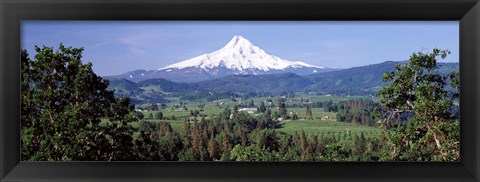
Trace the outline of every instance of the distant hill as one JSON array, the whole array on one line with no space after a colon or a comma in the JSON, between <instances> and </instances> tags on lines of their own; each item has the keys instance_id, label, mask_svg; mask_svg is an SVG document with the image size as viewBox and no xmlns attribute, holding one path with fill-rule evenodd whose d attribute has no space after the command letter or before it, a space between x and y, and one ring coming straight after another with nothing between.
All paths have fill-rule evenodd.
<instances>
[{"instance_id":1,"label":"distant hill","mask_svg":"<svg viewBox=\"0 0 480 182\"><path fill-rule=\"evenodd\" d=\"M312 80L313 84L305 88L305 91L309 91L327 93L337 93L353 95L375 94L388 83L382 82L382 77L384 73L394 71L396 64L406 64L406 61L398 62L388 61L379 64L375 64L357 67L325 73L316 74L312 74L304 77ZM436 72L446 75L453 71L458 70L459 66L458 63L439 63Z\"/></svg>"},{"instance_id":2,"label":"distant hill","mask_svg":"<svg viewBox=\"0 0 480 182\"><path fill-rule=\"evenodd\" d=\"M132 95L143 92L143 90L139 88L137 84L129 80L128 80L120 78L118 79L109 79L109 88L116 91L116 94L124 95L129 96L127 95Z\"/></svg>"},{"instance_id":3,"label":"distant hill","mask_svg":"<svg viewBox=\"0 0 480 182\"><path fill-rule=\"evenodd\" d=\"M217 92L235 92L248 93L252 92L259 93L266 93L279 94L289 92L294 92L302 89L312 84L312 81L296 74L290 73L285 73L281 74L259 75L233 75L217 79L199 82L198 81L197 88L201 90Z\"/></svg>"},{"instance_id":4,"label":"distant hill","mask_svg":"<svg viewBox=\"0 0 480 182\"><path fill-rule=\"evenodd\" d=\"M318 74L312 74L305 77L313 81L315 83L304 89L307 91L327 93L340 92L345 94L349 94L353 95L369 93L376 92L381 88L386 85L381 79L383 74L394 70L395 65L401 63L399 62L388 61L383 63L351 68L332 72L328 73Z\"/></svg>"},{"instance_id":5,"label":"distant hill","mask_svg":"<svg viewBox=\"0 0 480 182\"><path fill-rule=\"evenodd\" d=\"M175 82L165 79L160 78L156 79L151 79L143 81L140 82L136 84L139 87L146 87L157 86L160 91L167 92L180 92L178 93L189 92L193 91L198 88L197 87L195 83L189 83Z\"/></svg>"},{"instance_id":6,"label":"distant hill","mask_svg":"<svg viewBox=\"0 0 480 182\"><path fill-rule=\"evenodd\" d=\"M403 64L407 62L398 62L388 61L382 63L369 65L334 71L301 76L293 73L254 75L232 75L209 80L191 83L174 82L166 79L150 79L136 83L122 78L111 79L111 83L110 88L117 90L117 96L129 96L137 102L168 102L168 97L176 97L193 99L201 97L225 97L232 93L243 94L280 95L295 92L314 92L320 94L349 95L376 95L379 89L387 85L381 79L383 74L387 72L393 71L396 64ZM453 71L458 71L459 63L438 63L439 67L436 71L444 76Z\"/></svg>"}]
</instances>

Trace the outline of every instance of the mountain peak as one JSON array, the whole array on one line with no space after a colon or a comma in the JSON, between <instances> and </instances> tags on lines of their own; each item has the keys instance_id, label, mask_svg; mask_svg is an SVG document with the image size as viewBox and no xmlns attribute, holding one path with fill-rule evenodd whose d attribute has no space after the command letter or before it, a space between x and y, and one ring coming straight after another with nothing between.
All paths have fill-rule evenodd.
<instances>
[{"instance_id":1,"label":"mountain peak","mask_svg":"<svg viewBox=\"0 0 480 182\"><path fill-rule=\"evenodd\" d=\"M251 42L240 35L235 35L227 44L225 47L234 47L244 45L249 45L253 44Z\"/></svg>"},{"instance_id":2,"label":"mountain peak","mask_svg":"<svg viewBox=\"0 0 480 182\"><path fill-rule=\"evenodd\" d=\"M241 41L245 41L250 42L242 36L240 35L235 35L231 40L229 43L229 44L232 43L236 44L237 43Z\"/></svg>"},{"instance_id":3,"label":"mountain peak","mask_svg":"<svg viewBox=\"0 0 480 182\"><path fill-rule=\"evenodd\" d=\"M158 70L180 69L189 68L199 68L205 71L210 72L212 69L225 68L232 71L229 71L234 74L261 74L273 70L297 69L304 68L323 68L316 66L307 64L303 62L294 62L285 60L267 53L262 49L254 45L247 39L240 35L235 35L224 47L216 51L198 56L181 62L169 65Z\"/></svg>"}]
</instances>

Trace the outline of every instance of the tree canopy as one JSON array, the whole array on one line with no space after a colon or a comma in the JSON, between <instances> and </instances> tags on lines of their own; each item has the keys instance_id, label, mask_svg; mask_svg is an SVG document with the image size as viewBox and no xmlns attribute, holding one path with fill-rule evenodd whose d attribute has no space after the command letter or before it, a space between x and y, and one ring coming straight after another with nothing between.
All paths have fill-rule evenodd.
<instances>
[{"instance_id":1,"label":"tree canopy","mask_svg":"<svg viewBox=\"0 0 480 182\"><path fill-rule=\"evenodd\" d=\"M81 60L83 48L66 47L60 44L58 50L48 47L35 47L36 54L33 61L25 50L21 52L21 67L22 71L21 96L22 113L21 118L22 137L21 154L23 160L128 160L134 158L129 150L133 144L131 135L133 131L127 124L136 120L131 114L133 109L128 98L114 98L114 91L107 90L109 82L93 72L91 63L84 64ZM107 124L101 125L102 119L108 120Z\"/></svg>"},{"instance_id":2,"label":"tree canopy","mask_svg":"<svg viewBox=\"0 0 480 182\"><path fill-rule=\"evenodd\" d=\"M455 100L459 97L458 91L450 92L446 88L448 79L432 71L437 67L437 60L446 58L450 52L446 50L433 49L433 53L424 53L420 52L412 54L406 65L397 64L394 71L383 74L383 81L391 83L379 91L381 98L381 102L387 112L382 122L385 127L393 130L389 135L391 151L388 155L391 159L398 160L459 160L459 124L458 119L453 118L450 109L453 105ZM413 116L410 122L406 124L398 123L393 123L392 120L405 114L409 114ZM451 86L458 90L459 86L459 82L458 73L452 72L450 78Z\"/></svg>"}]
</instances>

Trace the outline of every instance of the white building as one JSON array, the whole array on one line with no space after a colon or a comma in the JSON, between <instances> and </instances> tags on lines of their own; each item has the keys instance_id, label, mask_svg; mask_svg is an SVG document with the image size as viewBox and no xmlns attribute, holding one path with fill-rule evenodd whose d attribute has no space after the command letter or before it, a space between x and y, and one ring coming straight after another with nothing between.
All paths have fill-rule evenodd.
<instances>
[{"instance_id":1,"label":"white building","mask_svg":"<svg viewBox=\"0 0 480 182\"><path fill-rule=\"evenodd\" d=\"M252 114L257 111L257 108L242 108L237 111L245 111L250 114Z\"/></svg>"}]
</instances>

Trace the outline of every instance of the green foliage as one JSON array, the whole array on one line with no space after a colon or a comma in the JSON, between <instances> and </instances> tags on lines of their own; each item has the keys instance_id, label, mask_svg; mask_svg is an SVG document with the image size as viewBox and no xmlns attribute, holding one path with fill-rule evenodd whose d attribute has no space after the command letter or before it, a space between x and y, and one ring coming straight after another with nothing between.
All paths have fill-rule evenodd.
<instances>
[{"instance_id":1,"label":"green foliage","mask_svg":"<svg viewBox=\"0 0 480 182\"><path fill-rule=\"evenodd\" d=\"M293 113L292 118L292 120L298 120L299 119L297 114L295 113Z\"/></svg>"},{"instance_id":2,"label":"green foliage","mask_svg":"<svg viewBox=\"0 0 480 182\"><path fill-rule=\"evenodd\" d=\"M235 145L235 146L230 153L229 158L229 160L234 161L280 161L281 157L278 153L274 152L269 152L267 149L259 147L255 145L251 145L246 147L242 147L241 145Z\"/></svg>"},{"instance_id":3,"label":"green foliage","mask_svg":"<svg viewBox=\"0 0 480 182\"><path fill-rule=\"evenodd\" d=\"M208 144L208 150L210 159L214 160L218 160L220 157L220 151L218 142L216 141L214 137L211 137Z\"/></svg>"},{"instance_id":4,"label":"green foliage","mask_svg":"<svg viewBox=\"0 0 480 182\"><path fill-rule=\"evenodd\" d=\"M151 105L147 105L144 109L148 110L153 111L159 110L159 108L157 104L149 104Z\"/></svg>"},{"instance_id":5,"label":"green foliage","mask_svg":"<svg viewBox=\"0 0 480 182\"><path fill-rule=\"evenodd\" d=\"M412 54L408 63L404 65L397 65L395 71L384 74L383 81L391 83L387 86L378 92L382 96L381 102L388 114L382 123L385 127L392 130L388 135L388 142L387 146L391 152L385 159L390 160L429 161L433 160L450 161L459 159L459 132L458 122L453 119L449 110L453 105L453 101L448 97L450 94L446 89L446 78L434 72L437 67L437 59L446 57L450 52L444 50L434 49L433 53L425 54L420 52ZM404 113L409 113L413 115L412 121L406 124L390 122L395 117ZM451 74L451 85L457 89L459 84L458 78L458 74L454 72ZM452 95L458 96L458 90Z\"/></svg>"},{"instance_id":6,"label":"green foliage","mask_svg":"<svg viewBox=\"0 0 480 182\"><path fill-rule=\"evenodd\" d=\"M139 119L144 119L144 117L145 117L143 113L138 111L134 111L134 116Z\"/></svg>"},{"instance_id":7,"label":"green foliage","mask_svg":"<svg viewBox=\"0 0 480 182\"><path fill-rule=\"evenodd\" d=\"M248 106L250 107L254 107L254 101L252 100L250 100Z\"/></svg>"},{"instance_id":8,"label":"green foliage","mask_svg":"<svg viewBox=\"0 0 480 182\"><path fill-rule=\"evenodd\" d=\"M277 112L278 116L285 118L287 117L287 112L286 105L284 99L279 98L277 102Z\"/></svg>"},{"instance_id":9,"label":"green foliage","mask_svg":"<svg viewBox=\"0 0 480 182\"><path fill-rule=\"evenodd\" d=\"M377 121L381 119L380 115L384 112L383 111L379 103L377 103L371 100L362 99L348 100L339 102L339 111L337 112L336 119L342 122L348 122L354 124L360 124L370 126L375 126Z\"/></svg>"},{"instance_id":10,"label":"green foliage","mask_svg":"<svg viewBox=\"0 0 480 182\"><path fill-rule=\"evenodd\" d=\"M163 118L163 113L161 112L157 112L156 111L155 116L154 118L158 120L162 120Z\"/></svg>"},{"instance_id":11,"label":"green foliage","mask_svg":"<svg viewBox=\"0 0 480 182\"><path fill-rule=\"evenodd\" d=\"M263 113L267 110L264 102L262 100L259 108L259 112Z\"/></svg>"},{"instance_id":12,"label":"green foliage","mask_svg":"<svg viewBox=\"0 0 480 182\"><path fill-rule=\"evenodd\" d=\"M133 153L128 150L134 147L132 137L133 129L129 127L129 123L136 122L135 118L130 114L133 109L128 98L115 98L113 91L107 90L109 83L93 72L91 63L81 63L83 48L64 47L61 43L57 51L49 47L34 47L37 53L34 60L30 59L26 51L22 51L21 56L22 81L21 86L21 123L22 135L21 156L22 160L50 160L54 161L77 160L134 160ZM99 125L101 118L107 118L109 122L106 126Z\"/></svg>"},{"instance_id":13,"label":"green foliage","mask_svg":"<svg viewBox=\"0 0 480 182\"><path fill-rule=\"evenodd\" d=\"M306 118L304 119L312 120L313 118L312 110L310 106L311 105L306 105L306 109L305 112Z\"/></svg>"}]
</instances>

